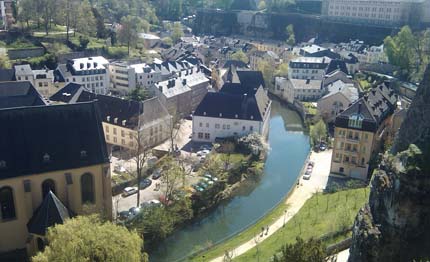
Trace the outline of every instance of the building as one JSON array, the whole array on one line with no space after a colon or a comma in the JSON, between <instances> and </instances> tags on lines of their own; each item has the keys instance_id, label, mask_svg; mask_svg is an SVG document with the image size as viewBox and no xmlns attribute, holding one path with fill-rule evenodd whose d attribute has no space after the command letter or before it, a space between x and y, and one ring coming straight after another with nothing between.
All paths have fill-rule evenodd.
<instances>
[{"instance_id":1,"label":"building","mask_svg":"<svg viewBox=\"0 0 430 262\"><path fill-rule=\"evenodd\" d=\"M210 81L200 69L200 67L193 67L185 71L181 71L178 77L156 83L151 88L153 92L160 100L162 104L166 107L168 111L174 118L181 117L191 114L195 110L211 87L210 85Z\"/></svg>"},{"instance_id":2,"label":"building","mask_svg":"<svg viewBox=\"0 0 430 262\"><path fill-rule=\"evenodd\" d=\"M36 90L30 82L26 81L19 82L0 82L0 109L9 108L14 108L34 106L43 106L49 104L47 100Z\"/></svg>"},{"instance_id":3,"label":"building","mask_svg":"<svg viewBox=\"0 0 430 262\"><path fill-rule=\"evenodd\" d=\"M299 53L300 56L309 57L327 57L331 59L339 59L340 55L327 48L325 48L315 44L309 44L300 48Z\"/></svg>"},{"instance_id":4,"label":"building","mask_svg":"<svg viewBox=\"0 0 430 262\"><path fill-rule=\"evenodd\" d=\"M142 143L147 147L154 147L169 138L169 131L171 124L171 117L157 97L140 102L131 100L127 100L111 96L95 94L88 91L78 84L70 83L50 98L51 101L70 104L96 101L101 117L106 142L110 149L120 148L127 149L135 149L139 138L143 138ZM139 131L140 136L136 133Z\"/></svg>"},{"instance_id":5,"label":"building","mask_svg":"<svg viewBox=\"0 0 430 262\"><path fill-rule=\"evenodd\" d=\"M140 33L139 36L139 38L143 39L144 44L145 48L150 49L155 47L162 42L159 36L151 34L144 33Z\"/></svg>"},{"instance_id":6,"label":"building","mask_svg":"<svg viewBox=\"0 0 430 262\"><path fill-rule=\"evenodd\" d=\"M327 93L323 97L318 100L317 105L318 111L323 119L329 123L334 122L336 116L350 106L353 102L357 100L359 96L358 90L355 86L353 81L349 78L341 78L346 76L343 72L339 71L327 78L328 80L326 83L324 80L324 87Z\"/></svg>"},{"instance_id":7,"label":"building","mask_svg":"<svg viewBox=\"0 0 430 262\"><path fill-rule=\"evenodd\" d=\"M210 92L206 95L193 114L193 141L204 142L213 142L217 139L229 137L238 137L253 133L257 133L266 136L268 133L271 108L271 102L264 87L264 81L260 72L256 71L238 71L234 73L230 70L228 74L229 76L227 81L218 93Z\"/></svg>"},{"instance_id":8,"label":"building","mask_svg":"<svg viewBox=\"0 0 430 262\"><path fill-rule=\"evenodd\" d=\"M81 103L72 105L58 105L0 109L0 122L8 124L0 127L0 163L0 253L17 250L33 255L38 251L43 249L47 227L62 221L73 215L80 215L90 211L104 213L108 219L112 217L112 202L110 170L110 165L102 130L101 120L95 103ZM60 219L58 213L65 214Z\"/></svg>"},{"instance_id":9,"label":"building","mask_svg":"<svg viewBox=\"0 0 430 262\"><path fill-rule=\"evenodd\" d=\"M411 1L407 0L385 0L381 1L359 0L324 0L322 6L322 15L327 18L332 20L357 24L384 26L392 27L423 22L428 22L430 10L424 8L430 6L428 0L416 0Z\"/></svg>"},{"instance_id":10,"label":"building","mask_svg":"<svg viewBox=\"0 0 430 262\"><path fill-rule=\"evenodd\" d=\"M387 136L391 133L389 129L391 127L392 115L396 108L397 104L397 96L386 84L382 84L377 87L373 88L369 93L355 102L336 117L335 124L333 151L331 165L331 173L337 174L364 180L368 179L369 164L373 156L379 152L380 148Z\"/></svg>"},{"instance_id":11,"label":"building","mask_svg":"<svg viewBox=\"0 0 430 262\"><path fill-rule=\"evenodd\" d=\"M327 67L331 60L330 58L324 57L299 57L290 61L289 66L288 75L290 79L304 79L317 80L321 80L325 77Z\"/></svg>"},{"instance_id":12,"label":"building","mask_svg":"<svg viewBox=\"0 0 430 262\"><path fill-rule=\"evenodd\" d=\"M59 90L59 88L63 85L55 82L54 70L50 70L46 69L42 70L32 70L29 64L19 65L14 66L15 76L16 81L29 81L43 96L48 97L52 95Z\"/></svg>"},{"instance_id":13,"label":"building","mask_svg":"<svg viewBox=\"0 0 430 262\"><path fill-rule=\"evenodd\" d=\"M324 95L325 90L322 84L323 80L298 79L290 79L283 77L275 77L275 93L288 102L293 104L294 100L305 101L316 101Z\"/></svg>"},{"instance_id":14,"label":"building","mask_svg":"<svg viewBox=\"0 0 430 262\"><path fill-rule=\"evenodd\" d=\"M85 86L89 90L94 93L99 94L107 94L109 90L109 80L110 82L109 73L108 67L110 62L103 57L98 56L96 57L90 57L68 60L66 64L60 64L56 71L61 82L70 83L76 83Z\"/></svg>"}]
</instances>

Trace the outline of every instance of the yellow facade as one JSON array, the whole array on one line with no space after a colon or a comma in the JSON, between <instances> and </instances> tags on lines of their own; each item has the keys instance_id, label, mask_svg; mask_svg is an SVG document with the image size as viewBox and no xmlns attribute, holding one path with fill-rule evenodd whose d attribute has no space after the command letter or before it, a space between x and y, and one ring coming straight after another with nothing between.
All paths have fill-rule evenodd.
<instances>
[{"instance_id":1,"label":"yellow facade","mask_svg":"<svg viewBox=\"0 0 430 262\"><path fill-rule=\"evenodd\" d=\"M109 167L109 163L67 170L56 171L40 174L35 174L0 180L0 189L7 187L12 189L15 208L15 218L4 221L0 220L0 252L4 252L19 249L27 248L29 255L35 254L36 249L36 239L29 234L26 226L35 211L42 202L42 183L48 179L53 180L55 185L55 194L68 209L76 215L80 215L89 212L87 211L99 212L111 219L112 217L112 201L111 180ZM91 174L93 179L93 189L94 203L83 203L82 198L81 177L85 174ZM24 184L30 184L30 189L26 191ZM70 176L71 180L67 181L66 176Z\"/></svg>"},{"instance_id":2,"label":"yellow facade","mask_svg":"<svg viewBox=\"0 0 430 262\"><path fill-rule=\"evenodd\" d=\"M331 167L331 173L343 175L364 180L367 178L369 163L372 154L374 143L374 133L360 130L351 129L336 127L333 148Z\"/></svg>"}]
</instances>

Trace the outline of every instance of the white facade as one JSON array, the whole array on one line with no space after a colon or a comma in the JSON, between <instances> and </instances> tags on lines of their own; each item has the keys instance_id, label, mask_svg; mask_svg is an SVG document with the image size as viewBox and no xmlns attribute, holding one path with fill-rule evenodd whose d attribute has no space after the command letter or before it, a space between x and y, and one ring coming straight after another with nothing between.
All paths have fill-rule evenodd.
<instances>
[{"instance_id":1,"label":"white facade","mask_svg":"<svg viewBox=\"0 0 430 262\"><path fill-rule=\"evenodd\" d=\"M278 94L288 102L293 103L296 99L300 101L315 101L324 96L325 90L322 86L322 80L316 80L292 79L288 79L281 77L277 77L275 80L275 93Z\"/></svg>"},{"instance_id":2,"label":"white facade","mask_svg":"<svg viewBox=\"0 0 430 262\"><path fill-rule=\"evenodd\" d=\"M424 1L389 0L324 0L322 9L323 14L331 19L341 21L357 23L380 25L398 25L405 24L409 21L410 17L416 15L412 12L416 8L420 9L420 7ZM429 10L422 10L424 15Z\"/></svg>"},{"instance_id":3,"label":"white facade","mask_svg":"<svg viewBox=\"0 0 430 262\"><path fill-rule=\"evenodd\" d=\"M152 85L161 81L163 81L161 71L155 71L153 68L146 64L136 64L130 66L133 68L136 75L136 84L139 86L147 88L151 87Z\"/></svg>"},{"instance_id":4,"label":"white facade","mask_svg":"<svg viewBox=\"0 0 430 262\"><path fill-rule=\"evenodd\" d=\"M265 114L265 119L262 121L257 121L237 119L231 119L200 116L193 116L193 130L192 137L193 141L200 142L214 142L216 138L238 137L245 136L252 133L257 133L263 136L267 136L269 127L270 110Z\"/></svg>"},{"instance_id":5,"label":"white facade","mask_svg":"<svg viewBox=\"0 0 430 262\"><path fill-rule=\"evenodd\" d=\"M293 103L295 95L294 94L294 90L288 83L289 80L287 78L283 77L276 77L275 80L275 87L274 94L278 96L282 99L290 103Z\"/></svg>"},{"instance_id":6,"label":"white facade","mask_svg":"<svg viewBox=\"0 0 430 262\"><path fill-rule=\"evenodd\" d=\"M90 91L97 94L107 94L110 80L108 67L109 63L105 58L100 56L96 57L91 57L75 59L68 61L66 66L68 71L63 74L66 83L72 82L75 83L80 84Z\"/></svg>"},{"instance_id":7,"label":"white facade","mask_svg":"<svg viewBox=\"0 0 430 262\"><path fill-rule=\"evenodd\" d=\"M32 70L29 64L24 65L18 65L14 66L15 72L16 81L27 81L31 82L33 86L37 89L39 93L46 97L49 97L59 90L59 88L63 86L58 83L54 83L54 75L53 70Z\"/></svg>"},{"instance_id":8,"label":"white facade","mask_svg":"<svg viewBox=\"0 0 430 262\"><path fill-rule=\"evenodd\" d=\"M129 93L132 89L136 88L136 76L133 68L132 68L126 63L117 62L119 63L113 63L109 64L110 86L110 90L112 93L124 95Z\"/></svg>"},{"instance_id":9,"label":"white facade","mask_svg":"<svg viewBox=\"0 0 430 262\"><path fill-rule=\"evenodd\" d=\"M288 75L290 79L301 79L322 80L326 73L326 69L330 61L329 57L300 57L290 61L289 66Z\"/></svg>"}]
</instances>

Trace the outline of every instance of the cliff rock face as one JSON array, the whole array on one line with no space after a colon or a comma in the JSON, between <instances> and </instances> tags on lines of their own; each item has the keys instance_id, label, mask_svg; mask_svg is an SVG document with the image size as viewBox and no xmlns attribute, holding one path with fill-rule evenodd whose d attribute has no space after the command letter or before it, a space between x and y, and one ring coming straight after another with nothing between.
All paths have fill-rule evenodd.
<instances>
[{"instance_id":1,"label":"cliff rock face","mask_svg":"<svg viewBox=\"0 0 430 262\"><path fill-rule=\"evenodd\" d=\"M371 183L371 191L368 204L360 210L356 218L353 229L353 243L350 250L349 262L362 261L410 261L430 258L430 132L430 66L418 90L417 95L408 111L408 115L399 132L399 136L394 147L394 156L386 154Z\"/></svg>"}]
</instances>

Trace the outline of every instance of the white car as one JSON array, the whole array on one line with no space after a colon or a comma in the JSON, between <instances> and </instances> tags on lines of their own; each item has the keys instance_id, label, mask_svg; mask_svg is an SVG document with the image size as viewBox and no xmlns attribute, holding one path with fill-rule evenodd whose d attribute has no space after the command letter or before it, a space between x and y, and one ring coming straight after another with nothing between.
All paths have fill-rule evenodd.
<instances>
[{"instance_id":1,"label":"white car","mask_svg":"<svg viewBox=\"0 0 430 262\"><path fill-rule=\"evenodd\" d=\"M137 189L138 191L137 187L128 187L124 188L122 195L124 197L130 196L131 195L137 193Z\"/></svg>"},{"instance_id":2,"label":"white car","mask_svg":"<svg viewBox=\"0 0 430 262\"><path fill-rule=\"evenodd\" d=\"M306 180L310 180L311 176L311 172L307 172L309 171L305 172L304 176L303 174L303 179Z\"/></svg>"}]
</instances>

